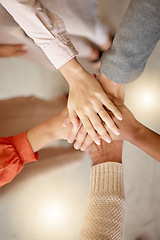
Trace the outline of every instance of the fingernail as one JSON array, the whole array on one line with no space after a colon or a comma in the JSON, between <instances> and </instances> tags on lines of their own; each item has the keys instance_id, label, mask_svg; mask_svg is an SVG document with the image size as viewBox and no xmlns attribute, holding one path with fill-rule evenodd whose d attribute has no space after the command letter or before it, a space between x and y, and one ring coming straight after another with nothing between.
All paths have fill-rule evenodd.
<instances>
[{"instance_id":1,"label":"fingernail","mask_svg":"<svg viewBox=\"0 0 160 240\"><path fill-rule=\"evenodd\" d=\"M80 150L83 151L84 151L84 150L83 146Z\"/></svg>"},{"instance_id":2,"label":"fingernail","mask_svg":"<svg viewBox=\"0 0 160 240\"><path fill-rule=\"evenodd\" d=\"M111 140L107 139L104 140L108 143L111 143Z\"/></svg>"},{"instance_id":3,"label":"fingernail","mask_svg":"<svg viewBox=\"0 0 160 240\"><path fill-rule=\"evenodd\" d=\"M76 145L73 147L77 150L79 150L79 146L77 145Z\"/></svg>"},{"instance_id":4,"label":"fingernail","mask_svg":"<svg viewBox=\"0 0 160 240\"><path fill-rule=\"evenodd\" d=\"M98 145L100 145L100 141L96 140L95 143Z\"/></svg>"},{"instance_id":5,"label":"fingernail","mask_svg":"<svg viewBox=\"0 0 160 240\"><path fill-rule=\"evenodd\" d=\"M122 120L122 116L117 116L117 119L121 121Z\"/></svg>"},{"instance_id":6,"label":"fingernail","mask_svg":"<svg viewBox=\"0 0 160 240\"><path fill-rule=\"evenodd\" d=\"M66 140L69 142L67 143L73 143L74 140L70 138Z\"/></svg>"},{"instance_id":7,"label":"fingernail","mask_svg":"<svg viewBox=\"0 0 160 240\"><path fill-rule=\"evenodd\" d=\"M120 132L116 130L116 131L113 132L117 135L120 135Z\"/></svg>"},{"instance_id":8,"label":"fingernail","mask_svg":"<svg viewBox=\"0 0 160 240\"><path fill-rule=\"evenodd\" d=\"M61 126L66 127L66 125L64 124Z\"/></svg>"}]
</instances>

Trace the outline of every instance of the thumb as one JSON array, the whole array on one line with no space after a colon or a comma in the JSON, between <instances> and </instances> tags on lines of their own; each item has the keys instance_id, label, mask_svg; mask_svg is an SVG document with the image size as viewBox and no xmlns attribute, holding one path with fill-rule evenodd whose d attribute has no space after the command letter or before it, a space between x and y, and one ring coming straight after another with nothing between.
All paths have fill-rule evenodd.
<instances>
[{"instance_id":1,"label":"thumb","mask_svg":"<svg viewBox=\"0 0 160 240\"><path fill-rule=\"evenodd\" d=\"M63 123L63 127L68 127L71 123L71 121L69 115L68 115L64 121Z\"/></svg>"},{"instance_id":2,"label":"thumb","mask_svg":"<svg viewBox=\"0 0 160 240\"><path fill-rule=\"evenodd\" d=\"M77 114L73 109L69 109L69 115L70 121L71 121L73 125L75 130L77 129L78 130L80 123L79 118Z\"/></svg>"}]
</instances>

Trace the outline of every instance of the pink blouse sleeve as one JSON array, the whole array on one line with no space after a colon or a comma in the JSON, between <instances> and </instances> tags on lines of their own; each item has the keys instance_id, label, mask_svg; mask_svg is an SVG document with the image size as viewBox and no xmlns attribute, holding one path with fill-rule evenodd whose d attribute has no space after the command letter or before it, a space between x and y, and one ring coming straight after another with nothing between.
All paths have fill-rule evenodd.
<instances>
[{"instance_id":1,"label":"pink blouse sleeve","mask_svg":"<svg viewBox=\"0 0 160 240\"><path fill-rule=\"evenodd\" d=\"M34 153L29 142L28 141L27 137L26 132L25 132L18 135L9 137L0 137L0 187L10 182L22 169L25 163L26 163L38 160L38 153Z\"/></svg>"},{"instance_id":2,"label":"pink blouse sleeve","mask_svg":"<svg viewBox=\"0 0 160 240\"><path fill-rule=\"evenodd\" d=\"M52 12L51 12L44 7L39 0L0 0L0 2L13 17L15 20L27 34L31 38L32 38L37 45L42 49L52 64L58 69L70 60L74 58L78 53L71 42L71 41L65 27L63 20L58 16Z\"/></svg>"}]
</instances>

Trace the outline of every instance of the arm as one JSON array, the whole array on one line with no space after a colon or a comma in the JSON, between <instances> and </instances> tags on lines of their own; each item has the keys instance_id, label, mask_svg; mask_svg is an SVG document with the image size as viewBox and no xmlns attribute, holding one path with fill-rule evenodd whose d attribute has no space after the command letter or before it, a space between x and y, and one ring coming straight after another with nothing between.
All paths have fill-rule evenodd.
<instances>
[{"instance_id":1,"label":"arm","mask_svg":"<svg viewBox=\"0 0 160 240\"><path fill-rule=\"evenodd\" d=\"M68 113L67 109L64 110L51 119L40 124L27 132L22 133L18 135L9 137L0 137L0 187L6 184L12 180L23 168L25 163L27 163L38 160L38 155L37 151L47 144L57 139L66 139L68 132L71 128L63 129L62 124L65 118Z\"/></svg>"},{"instance_id":2,"label":"arm","mask_svg":"<svg viewBox=\"0 0 160 240\"><path fill-rule=\"evenodd\" d=\"M122 143L119 141L117 141L116 145L108 144L103 141L100 147L94 144L87 149L87 152L90 156L93 161L93 165L95 165L91 168L90 179L90 190L87 203L85 214L83 221L80 237L80 239L106 239L110 240L114 239L118 240L122 240L124 236L124 226L125 204L125 198L123 177L122 154Z\"/></svg>"},{"instance_id":3,"label":"arm","mask_svg":"<svg viewBox=\"0 0 160 240\"><path fill-rule=\"evenodd\" d=\"M139 148L145 152L153 158L160 162L160 135L150 129L149 129L140 123L138 121L137 126L138 133L137 131L137 136L135 136L135 131L134 133L132 136L132 137L130 140L131 143L135 145Z\"/></svg>"},{"instance_id":4,"label":"arm","mask_svg":"<svg viewBox=\"0 0 160 240\"><path fill-rule=\"evenodd\" d=\"M0 58L5 57L12 57L24 55L27 51L24 49L24 45L22 44L17 44L13 45L9 44L0 44Z\"/></svg>"},{"instance_id":5,"label":"arm","mask_svg":"<svg viewBox=\"0 0 160 240\"><path fill-rule=\"evenodd\" d=\"M55 14L48 11L39 1L35 0L14 0L10 1L4 0L0 0L0 2L13 17L15 20L27 34L31 38L32 38L37 45L44 51L48 58L57 69L73 58L78 54L71 42L62 19Z\"/></svg>"},{"instance_id":6,"label":"arm","mask_svg":"<svg viewBox=\"0 0 160 240\"><path fill-rule=\"evenodd\" d=\"M24 164L30 162L35 161L39 158L37 153L34 154L32 149L27 139L26 132L25 132L18 135L9 137L0 137L0 187L6 184L12 180L23 168Z\"/></svg>"},{"instance_id":7,"label":"arm","mask_svg":"<svg viewBox=\"0 0 160 240\"><path fill-rule=\"evenodd\" d=\"M36 152L40 150L42 148L49 143L59 139L67 139L67 136L72 126L71 126L67 128L63 128L62 125L64 120L68 114L67 108L65 108L65 109L51 119L48 120L36 126L28 131L27 132L27 137L30 144L34 152Z\"/></svg>"},{"instance_id":8,"label":"arm","mask_svg":"<svg viewBox=\"0 0 160 240\"><path fill-rule=\"evenodd\" d=\"M68 105L69 115L72 123L78 128L78 123L77 118L80 118L86 130L97 144L100 144L98 134L106 138L107 134L105 129L101 123L100 119L96 114L102 110L103 110L103 119L115 134L117 133L118 129L105 110L104 106L111 111L119 119L121 119L121 114L107 96L97 81L87 72L83 68L76 59L77 52L73 46L66 31L63 21L56 15L50 12L45 8L42 5L38 0L14 0L10 1L4 0L0 0L2 4L14 18L24 30L44 52L55 67L59 69L69 84L70 90Z\"/></svg>"},{"instance_id":9,"label":"arm","mask_svg":"<svg viewBox=\"0 0 160 240\"><path fill-rule=\"evenodd\" d=\"M125 14L118 30L114 39L111 49L105 53L102 58L101 68L101 72L107 77L113 81L120 84L128 83L138 78L143 71L146 64L148 58L151 54L156 45L160 38L160 7L159 0L132 0Z\"/></svg>"},{"instance_id":10,"label":"arm","mask_svg":"<svg viewBox=\"0 0 160 240\"><path fill-rule=\"evenodd\" d=\"M160 135L149 129L138 121L136 120L134 116L126 106L120 104L119 108L121 111L123 116L123 120L120 122L115 119L114 119L116 123L120 130L120 135L116 137L111 133L109 129L107 130L109 131L112 138L112 139L117 140L124 140L128 141L136 146L141 149L153 158L160 162Z\"/></svg>"}]
</instances>

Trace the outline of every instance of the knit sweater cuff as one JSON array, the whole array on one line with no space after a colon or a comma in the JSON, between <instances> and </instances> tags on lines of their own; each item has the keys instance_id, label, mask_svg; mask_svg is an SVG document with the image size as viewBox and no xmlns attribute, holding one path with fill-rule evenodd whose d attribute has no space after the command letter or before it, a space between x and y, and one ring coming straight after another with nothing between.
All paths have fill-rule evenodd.
<instances>
[{"instance_id":1,"label":"knit sweater cuff","mask_svg":"<svg viewBox=\"0 0 160 240\"><path fill-rule=\"evenodd\" d=\"M123 165L119 163L113 162L105 162L107 163L103 163L93 166L91 169L91 180L90 193L99 192L105 192L115 194L113 193L117 194L118 193L124 195L123 173Z\"/></svg>"}]
</instances>

